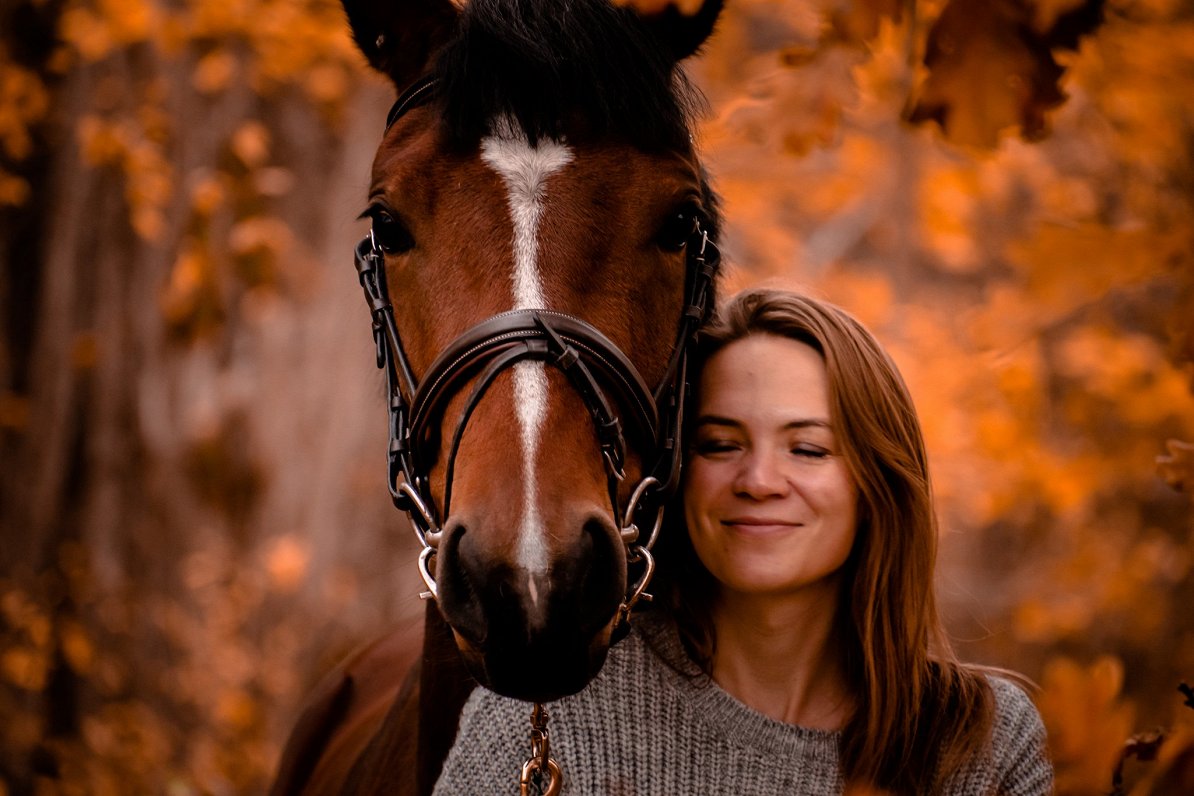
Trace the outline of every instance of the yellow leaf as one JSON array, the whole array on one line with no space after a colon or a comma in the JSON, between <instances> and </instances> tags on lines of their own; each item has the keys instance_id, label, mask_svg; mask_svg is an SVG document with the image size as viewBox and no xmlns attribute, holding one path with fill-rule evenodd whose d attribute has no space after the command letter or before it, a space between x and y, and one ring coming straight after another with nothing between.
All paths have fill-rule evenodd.
<instances>
[{"instance_id":1,"label":"yellow leaf","mask_svg":"<svg viewBox=\"0 0 1194 796\"><path fill-rule=\"evenodd\" d=\"M918 190L925 241L948 270L961 273L972 272L985 263L974 232L974 222L980 205L979 175L971 168L946 166L930 170L920 184Z\"/></svg>"},{"instance_id":2,"label":"yellow leaf","mask_svg":"<svg viewBox=\"0 0 1194 796\"><path fill-rule=\"evenodd\" d=\"M1117 658L1105 656L1085 667L1066 657L1051 660L1045 670L1038 705L1047 728L1051 756L1056 769L1056 788L1059 793L1102 793L1111 779L1111 773L1119 757L1124 740L1131 731L1135 711L1131 705L1121 700L1119 694L1123 679L1123 665Z\"/></svg>"},{"instance_id":3,"label":"yellow leaf","mask_svg":"<svg viewBox=\"0 0 1194 796\"><path fill-rule=\"evenodd\" d=\"M77 133L84 162L95 167L110 165L117 162L123 157L127 147L124 135L120 129L95 115L83 115L77 125Z\"/></svg>"},{"instance_id":4,"label":"yellow leaf","mask_svg":"<svg viewBox=\"0 0 1194 796\"><path fill-rule=\"evenodd\" d=\"M72 366L81 370L92 368L98 363L101 351L100 342L94 331L88 330L81 330L74 335L70 352L70 361Z\"/></svg>"},{"instance_id":5,"label":"yellow leaf","mask_svg":"<svg viewBox=\"0 0 1194 796\"><path fill-rule=\"evenodd\" d=\"M207 174L198 179L191 190L191 202L193 211L200 216L209 216L217 210L226 200L226 193L223 181L215 175Z\"/></svg>"},{"instance_id":6,"label":"yellow leaf","mask_svg":"<svg viewBox=\"0 0 1194 796\"><path fill-rule=\"evenodd\" d=\"M251 121L244 124L233 134L231 145L233 153L249 168L253 168L263 165L269 156L271 140L268 129L261 122Z\"/></svg>"},{"instance_id":7,"label":"yellow leaf","mask_svg":"<svg viewBox=\"0 0 1194 796\"><path fill-rule=\"evenodd\" d=\"M878 34L883 20L888 19L898 23L901 19L905 0L847 0L834 3L830 18L835 33L843 40L857 42L870 40Z\"/></svg>"},{"instance_id":8,"label":"yellow leaf","mask_svg":"<svg viewBox=\"0 0 1194 796\"><path fill-rule=\"evenodd\" d=\"M64 41L72 45L86 60L97 61L105 57L115 45L109 26L92 11L83 7L75 6L64 9L59 26L59 31Z\"/></svg>"},{"instance_id":9,"label":"yellow leaf","mask_svg":"<svg viewBox=\"0 0 1194 796\"><path fill-rule=\"evenodd\" d=\"M274 539L265 553L265 565L272 584L282 592L291 592L298 587L307 573L310 561L310 549L304 541L292 535L285 535Z\"/></svg>"},{"instance_id":10,"label":"yellow leaf","mask_svg":"<svg viewBox=\"0 0 1194 796\"><path fill-rule=\"evenodd\" d=\"M133 208L131 221L134 231L144 240L152 242L159 241L166 228L166 221L163 213L155 208L145 207Z\"/></svg>"},{"instance_id":11,"label":"yellow leaf","mask_svg":"<svg viewBox=\"0 0 1194 796\"><path fill-rule=\"evenodd\" d=\"M26 647L13 647L0 654L0 671L8 682L27 691L35 692L43 690L47 681L48 663L46 656Z\"/></svg>"},{"instance_id":12,"label":"yellow leaf","mask_svg":"<svg viewBox=\"0 0 1194 796\"><path fill-rule=\"evenodd\" d=\"M192 85L201 93L211 95L225 90L232 81L236 73L237 63L235 57L225 49L219 49L207 54L198 61L192 76Z\"/></svg>"},{"instance_id":13,"label":"yellow leaf","mask_svg":"<svg viewBox=\"0 0 1194 796\"><path fill-rule=\"evenodd\" d=\"M28 428L31 413L31 403L28 397L9 391L0 392L0 429L21 430Z\"/></svg>"},{"instance_id":14,"label":"yellow leaf","mask_svg":"<svg viewBox=\"0 0 1194 796\"><path fill-rule=\"evenodd\" d=\"M235 254L243 255L258 251L265 251L279 254L285 251L291 245L293 237L289 227L283 222L277 219L254 216L239 222L233 226L229 233L229 247Z\"/></svg>"},{"instance_id":15,"label":"yellow leaf","mask_svg":"<svg viewBox=\"0 0 1194 796\"><path fill-rule=\"evenodd\" d=\"M37 73L0 61L0 145L11 160L23 160L32 152L31 127L44 118L49 108L49 94Z\"/></svg>"},{"instance_id":16,"label":"yellow leaf","mask_svg":"<svg viewBox=\"0 0 1194 796\"><path fill-rule=\"evenodd\" d=\"M24 205L29 199L31 191L28 181L20 177L6 173L0 169L0 206L18 207Z\"/></svg>"},{"instance_id":17,"label":"yellow leaf","mask_svg":"<svg viewBox=\"0 0 1194 796\"><path fill-rule=\"evenodd\" d=\"M245 691L238 689L230 689L221 694L216 705L216 720L233 730L243 730L251 727L258 717L259 711L256 703Z\"/></svg>"},{"instance_id":18,"label":"yellow leaf","mask_svg":"<svg viewBox=\"0 0 1194 796\"><path fill-rule=\"evenodd\" d=\"M153 0L98 0L99 10L104 20L110 27L114 39L124 45L133 44L147 40L157 28L160 16L159 11Z\"/></svg>"},{"instance_id":19,"label":"yellow leaf","mask_svg":"<svg viewBox=\"0 0 1194 796\"><path fill-rule=\"evenodd\" d=\"M349 88L348 76L344 69L338 65L328 64L320 64L308 70L306 75L305 86L308 95L317 102L330 102L344 98L348 94Z\"/></svg>"},{"instance_id":20,"label":"yellow leaf","mask_svg":"<svg viewBox=\"0 0 1194 796\"><path fill-rule=\"evenodd\" d=\"M81 624L75 621L66 621L59 627L59 635L62 652L67 662L77 674L86 675L91 671L95 655L95 650L91 640Z\"/></svg>"}]
</instances>

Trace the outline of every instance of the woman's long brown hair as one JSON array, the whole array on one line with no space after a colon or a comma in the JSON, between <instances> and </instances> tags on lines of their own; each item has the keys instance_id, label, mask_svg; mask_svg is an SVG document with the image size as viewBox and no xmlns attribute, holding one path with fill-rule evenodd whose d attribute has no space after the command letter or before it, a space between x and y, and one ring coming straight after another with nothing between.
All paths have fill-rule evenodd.
<instances>
[{"instance_id":1,"label":"woman's long brown hair","mask_svg":"<svg viewBox=\"0 0 1194 796\"><path fill-rule=\"evenodd\" d=\"M857 706L843 730L839 754L846 783L902 794L935 793L971 755L981 754L993 721L994 696L981 670L960 663L952 652L938 617L933 584L937 531L926 452L912 400L894 362L859 321L833 305L786 291L754 289L733 297L699 337L694 384L699 382L699 366L731 342L756 334L778 335L808 344L822 354L828 374L831 417L848 469L859 491L858 525L854 546L843 569L837 631L843 642L845 673ZM670 528L664 536L669 551L661 551L660 604L673 615L690 654L708 675L715 643L710 610L717 591L712 577L699 562L684 528Z\"/></svg>"}]
</instances>

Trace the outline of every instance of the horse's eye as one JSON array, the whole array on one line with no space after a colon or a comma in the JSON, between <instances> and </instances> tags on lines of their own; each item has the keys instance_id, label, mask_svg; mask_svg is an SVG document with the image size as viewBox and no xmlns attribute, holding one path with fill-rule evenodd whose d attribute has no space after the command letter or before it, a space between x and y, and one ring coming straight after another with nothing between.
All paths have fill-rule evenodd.
<instances>
[{"instance_id":1,"label":"horse's eye","mask_svg":"<svg viewBox=\"0 0 1194 796\"><path fill-rule=\"evenodd\" d=\"M389 254L400 254L408 251L414 247L415 243L413 238L406 226L386 211L378 209L370 213L373 220L372 226L374 239L383 251Z\"/></svg>"},{"instance_id":2,"label":"horse's eye","mask_svg":"<svg viewBox=\"0 0 1194 796\"><path fill-rule=\"evenodd\" d=\"M658 245L662 248L669 251L678 251L683 248L694 230L698 213L695 207L688 206L672 212L665 220L657 236Z\"/></svg>"}]
</instances>

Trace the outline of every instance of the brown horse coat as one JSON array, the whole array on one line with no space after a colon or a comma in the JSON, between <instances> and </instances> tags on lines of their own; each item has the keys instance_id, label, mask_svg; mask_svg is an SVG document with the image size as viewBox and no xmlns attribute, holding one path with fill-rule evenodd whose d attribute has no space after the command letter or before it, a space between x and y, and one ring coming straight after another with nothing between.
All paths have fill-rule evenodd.
<instances>
[{"instance_id":1,"label":"brown horse coat","mask_svg":"<svg viewBox=\"0 0 1194 796\"><path fill-rule=\"evenodd\" d=\"M433 605L428 605L423 653L417 660L408 634L394 631L355 651L320 681L305 703L283 753L270 796L338 796L342 794L394 794L430 793L455 736L457 720L462 706L476 684L462 664L448 628ZM410 730L418 725L418 737Z\"/></svg>"}]
</instances>

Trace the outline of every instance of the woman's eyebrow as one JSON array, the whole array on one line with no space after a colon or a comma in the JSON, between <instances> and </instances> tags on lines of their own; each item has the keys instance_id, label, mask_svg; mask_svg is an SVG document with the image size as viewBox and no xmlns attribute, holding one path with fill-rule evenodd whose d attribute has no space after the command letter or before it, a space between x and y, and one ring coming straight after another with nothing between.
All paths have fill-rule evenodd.
<instances>
[{"instance_id":1,"label":"woman's eyebrow","mask_svg":"<svg viewBox=\"0 0 1194 796\"><path fill-rule=\"evenodd\" d=\"M741 425L741 423L730 418L716 415L703 415L697 418L695 425L700 426L708 425L719 426L736 427Z\"/></svg>"},{"instance_id":2,"label":"woman's eyebrow","mask_svg":"<svg viewBox=\"0 0 1194 796\"><path fill-rule=\"evenodd\" d=\"M791 430L807 428L823 428L832 431L832 427L828 420L817 418L802 419L794 420L784 424L783 430Z\"/></svg>"},{"instance_id":3,"label":"woman's eyebrow","mask_svg":"<svg viewBox=\"0 0 1194 796\"><path fill-rule=\"evenodd\" d=\"M796 430L806 428L823 428L832 431L832 426L828 420L819 418L803 418L792 420L782 425L782 430ZM732 418L716 415L702 415L696 420L695 427L702 427L707 425L721 427L737 428L742 426L742 422Z\"/></svg>"}]
</instances>

